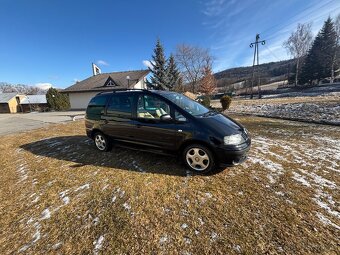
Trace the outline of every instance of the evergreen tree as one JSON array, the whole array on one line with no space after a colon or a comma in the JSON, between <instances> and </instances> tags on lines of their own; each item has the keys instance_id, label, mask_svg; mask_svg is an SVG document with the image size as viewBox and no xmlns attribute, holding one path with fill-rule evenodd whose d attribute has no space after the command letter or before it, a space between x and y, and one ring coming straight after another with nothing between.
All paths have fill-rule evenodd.
<instances>
[{"instance_id":1,"label":"evergreen tree","mask_svg":"<svg viewBox=\"0 0 340 255\"><path fill-rule=\"evenodd\" d=\"M173 90L176 85L177 85L179 78L179 72L176 65L175 60L173 55L171 54L168 60L167 68L168 82L166 86L167 86L169 90Z\"/></svg>"},{"instance_id":2,"label":"evergreen tree","mask_svg":"<svg viewBox=\"0 0 340 255\"><path fill-rule=\"evenodd\" d=\"M58 90L54 88L51 88L47 91L46 96L47 102L50 109L58 111L67 110L70 108L70 104L68 96L65 94L60 94Z\"/></svg>"},{"instance_id":3,"label":"evergreen tree","mask_svg":"<svg viewBox=\"0 0 340 255\"><path fill-rule=\"evenodd\" d=\"M207 95L211 95L214 91L216 88L216 80L212 72L211 67L212 66L205 66L204 69L203 73L204 75L201 81L200 82L200 92L201 92Z\"/></svg>"},{"instance_id":4,"label":"evergreen tree","mask_svg":"<svg viewBox=\"0 0 340 255\"><path fill-rule=\"evenodd\" d=\"M325 21L324 25L316 37L311 48L308 53L306 60L301 72L300 83L310 83L314 80L319 80L323 78L330 77L335 54L336 46L336 34L333 23L330 17Z\"/></svg>"},{"instance_id":5,"label":"evergreen tree","mask_svg":"<svg viewBox=\"0 0 340 255\"><path fill-rule=\"evenodd\" d=\"M153 88L156 89L163 90L167 89L169 80L168 82L168 76L166 64L166 60L163 47L159 39L158 38L154 51L154 55L152 55L153 62L152 60L151 62L152 68L149 67L149 69L152 74L151 80L148 85L148 86Z\"/></svg>"}]
</instances>

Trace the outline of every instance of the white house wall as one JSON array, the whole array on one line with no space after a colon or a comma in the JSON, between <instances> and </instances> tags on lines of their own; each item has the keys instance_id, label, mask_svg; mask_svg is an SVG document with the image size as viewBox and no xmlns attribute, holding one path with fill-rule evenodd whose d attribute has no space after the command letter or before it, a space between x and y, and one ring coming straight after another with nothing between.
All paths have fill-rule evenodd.
<instances>
[{"instance_id":1,"label":"white house wall","mask_svg":"<svg viewBox=\"0 0 340 255\"><path fill-rule=\"evenodd\" d=\"M68 93L71 107L71 109L75 110L76 109L86 109L89 102L95 95L99 93L100 92L81 92L77 93Z\"/></svg>"}]
</instances>

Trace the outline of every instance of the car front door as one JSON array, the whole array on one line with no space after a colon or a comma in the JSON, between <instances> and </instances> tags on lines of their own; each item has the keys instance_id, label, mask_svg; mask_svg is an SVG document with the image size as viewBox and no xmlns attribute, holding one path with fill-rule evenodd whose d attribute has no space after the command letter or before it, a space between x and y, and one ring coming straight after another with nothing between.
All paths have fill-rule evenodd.
<instances>
[{"instance_id":1,"label":"car front door","mask_svg":"<svg viewBox=\"0 0 340 255\"><path fill-rule=\"evenodd\" d=\"M116 140L125 141L132 140L135 126L135 123L133 119L134 115L133 111L134 107L134 93L129 93L117 92L112 95L108 102L106 110L106 114L102 117L106 123L103 127L103 132Z\"/></svg>"},{"instance_id":2,"label":"car front door","mask_svg":"<svg viewBox=\"0 0 340 255\"><path fill-rule=\"evenodd\" d=\"M168 150L175 150L177 141L177 127L176 123L169 121L162 121L161 116L165 114L171 114L171 109L170 105L159 97L151 94L146 94L142 93L138 95L137 102L136 118L135 127L135 132L134 136L135 140L141 144L149 146L157 149Z\"/></svg>"}]
</instances>

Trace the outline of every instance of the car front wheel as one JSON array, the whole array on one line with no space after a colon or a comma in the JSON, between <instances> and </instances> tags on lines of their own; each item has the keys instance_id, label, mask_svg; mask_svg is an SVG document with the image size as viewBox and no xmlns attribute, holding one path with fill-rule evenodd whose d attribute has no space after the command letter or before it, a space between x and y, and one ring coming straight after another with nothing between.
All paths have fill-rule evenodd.
<instances>
[{"instance_id":1,"label":"car front wheel","mask_svg":"<svg viewBox=\"0 0 340 255\"><path fill-rule=\"evenodd\" d=\"M206 147L202 145L198 144L193 144L186 147L183 152L184 161L187 167L191 170L198 173L205 174L209 172L214 168L215 164L212 152Z\"/></svg>"},{"instance_id":2,"label":"car front wheel","mask_svg":"<svg viewBox=\"0 0 340 255\"><path fill-rule=\"evenodd\" d=\"M96 146L98 150L103 151L109 151L111 147L110 144L110 142L107 137L103 134L99 132L97 132L94 136L94 141Z\"/></svg>"}]
</instances>

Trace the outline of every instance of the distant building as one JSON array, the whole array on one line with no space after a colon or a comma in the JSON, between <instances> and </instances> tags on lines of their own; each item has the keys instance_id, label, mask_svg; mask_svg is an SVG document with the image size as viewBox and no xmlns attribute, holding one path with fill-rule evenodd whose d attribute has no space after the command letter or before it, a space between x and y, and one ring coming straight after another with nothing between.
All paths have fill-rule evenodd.
<instances>
[{"instance_id":1,"label":"distant building","mask_svg":"<svg viewBox=\"0 0 340 255\"><path fill-rule=\"evenodd\" d=\"M149 72L148 70L141 70L137 71L126 71L120 72L102 73L94 72L94 75L82 81L80 81L60 92L65 93L69 96L70 101L71 109L86 109L90 99L100 92L107 91L114 91L114 90L127 88L134 89L146 89L146 85L145 80Z\"/></svg>"},{"instance_id":2,"label":"distant building","mask_svg":"<svg viewBox=\"0 0 340 255\"><path fill-rule=\"evenodd\" d=\"M47 98L46 100L46 95L27 95L22 99L20 103L22 112L41 111L45 111L48 109Z\"/></svg>"},{"instance_id":3,"label":"distant building","mask_svg":"<svg viewBox=\"0 0 340 255\"><path fill-rule=\"evenodd\" d=\"M0 113L13 113L24 112L39 111L43 111L47 110L48 106L47 104L46 95L26 95L15 93L0 93Z\"/></svg>"},{"instance_id":4,"label":"distant building","mask_svg":"<svg viewBox=\"0 0 340 255\"><path fill-rule=\"evenodd\" d=\"M0 113L15 113L23 111L21 110L20 101L25 97L24 95L20 95L17 93L0 93Z\"/></svg>"}]
</instances>

